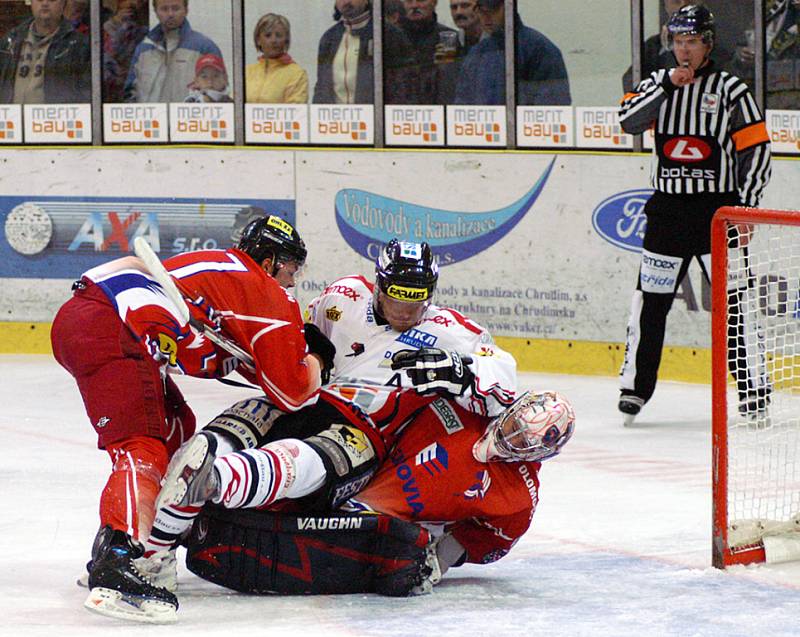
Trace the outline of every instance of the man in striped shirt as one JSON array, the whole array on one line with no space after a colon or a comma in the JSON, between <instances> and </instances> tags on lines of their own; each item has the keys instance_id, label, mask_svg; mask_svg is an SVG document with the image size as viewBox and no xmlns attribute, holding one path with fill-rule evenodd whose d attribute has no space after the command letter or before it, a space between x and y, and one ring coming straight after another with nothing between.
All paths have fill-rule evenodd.
<instances>
[{"instance_id":1,"label":"man in striped shirt","mask_svg":"<svg viewBox=\"0 0 800 637\"><path fill-rule=\"evenodd\" d=\"M651 179L655 192L645 206L648 222L644 240L638 280L628 325L625 359L621 371L621 394L618 409L625 414L625 424L629 424L654 392L661 356L667 315L692 258L697 257L705 278L710 278L710 227L713 214L721 205L757 206L770 177L770 143L763 117L745 82L725 71L716 69L709 57L715 42L714 16L702 5L686 5L671 16L668 27L677 67L654 71L621 101L620 122L626 133L638 134L653 126L656 140ZM741 405L748 409L763 408L768 400L767 380L745 369L736 377ZM744 343L737 303L733 303L731 338L736 346ZM733 290L736 299L740 291Z\"/></svg>"}]
</instances>

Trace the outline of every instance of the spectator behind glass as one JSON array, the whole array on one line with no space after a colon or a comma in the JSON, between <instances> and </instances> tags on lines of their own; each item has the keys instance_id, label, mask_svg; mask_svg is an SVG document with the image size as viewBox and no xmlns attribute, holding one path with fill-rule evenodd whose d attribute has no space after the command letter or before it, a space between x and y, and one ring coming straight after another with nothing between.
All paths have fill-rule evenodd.
<instances>
[{"instance_id":1,"label":"spectator behind glass","mask_svg":"<svg viewBox=\"0 0 800 637\"><path fill-rule=\"evenodd\" d=\"M504 105L506 100L505 85L505 10L503 0L477 0L478 10L486 36L472 47L464 61L457 85L455 103L460 104L491 105ZM567 72L560 49L543 34L523 24L519 15L515 13L516 52L516 73L517 105L570 105L571 99Z\"/></svg>"},{"instance_id":2,"label":"spectator behind glass","mask_svg":"<svg viewBox=\"0 0 800 637\"><path fill-rule=\"evenodd\" d=\"M400 21L406 14L405 8L403 0L384 0L383 7L384 21L392 24L397 27Z\"/></svg>"},{"instance_id":3,"label":"spectator behind glass","mask_svg":"<svg viewBox=\"0 0 800 637\"><path fill-rule=\"evenodd\" d=\"M159 22L136 48L124 90L125 102L183 102L188 94L187 86L194 80L194 70L198 59L207 53L222 57L219 47L206 36L192 29L186 17L188 13L188 0L153 0L153 6Z\"/></svg>"},{"instance_id":4,"label":"spectator behind glass","mask_svg":"<svg viewBox=\"0 0 800 637\"><path fill-rule=\"evenodd\" d=\"M257 62L246 66L246 103L306 103L308 99L308 77L306 71L297 64L288 53L291 37L290 23L286 17L268 12L258 20L253 35L255 47L261 54Z\"/></svg>"},{"instance_id":5,"label":"spectator behind glass","mask_svg":"<svg viewBox=\"0 0 800 637\"><path fill-rule=\"evenodd\" d=\"M319 104L341 103L352 104L370 104L374 101L373 44L373 26L371 2L367 0L335 0L334 20L336 24L323 33L319 43L317 63L317 80L314 91L313 102ZM384 101L388 104L400 104L413 103L416 98L416 70L413 49L404 34L390 23L385 23L383 36L384 58Z\"/></svg>"},{"instance_id":6,"label":"spectator behind glass","mask_svg":"<svg viewBox=\"0 0 800 637\"><path fill-rule=\"evenodd\" d=\"M70 22L75 30L84 35L89 35L90 31L90 4L89 0L66 0L64 14L64 18Z\"/></svg>"},{"instance_id":7,"label":"spectator behind glass","mask_svg":"<svg viewBox=\"0 0 800 637\"><path fill-rule=\"evenodd\" d=\"M41 103L85 103L91 101L91 70L89 42L86 36L75 31L69 21L63 18L65 0L31 0L32 17L25 20L6 34L0 42L0 103L36 104Z\"/></svg>"},{"instance_id":8,"label":"spectator behind glass","mask_svg":"<svg viewBox=\"0 0 800 637\"><path fill-rule=\"evenodd\" d=\"M103 59L102 63L103 79L103 101L115 103L123 101L125 83L129 73L132 58L137 47L147 34L149 17L147 0L118 0L113 15L103 23Z\"/></svg>"},{"instance_id":9,"label":"spectator behind glass","mask_svg":"<svg viewBox=\"0 0 800 637\"><path fill-rule=\"evenodd\" d=\"M455 85L456 68L449 64L455 60L457 53L458 31L438 22L435 10L438 0L404 0L406 15L400 21L400 26L411 43L418 65L418 104L446 104L452 102ZM445 55L441 45L448 40L447 48L451 50L452 55Z\"/></svg>"},{"instance_id":10,"label":"spectator behind glass","mask_svg":"<svg viewBox=\"0 0 800 637\"><path fill-rule=\"evenodd\" d=\"M228 88L228 77L224 63L221 57L211 54L207 54L199 58L195 66L195 78L187 87L190 91L185 100L187 102L205 103L210 102L232 102L231 97L227 94Z\"/></svg>"},{"instance_id":11,"label":"spectator behind glass","mask_svg":"<svg viewBox=\"0 0 800 637\"><path fill-rule=\"evenodd\" d=\"M795 110L800 108L800 0L767 0L765 20L766 57L767 77L766 75L767 108ZM754 43L755 35L751 27L743 32L737 45L731 67L732 72L753 87L754 83L755 55Z\"/></svg>"},{"instance_id":12,"label":"spectator behind glass","mask_svg":"<svg viewBox=\"0 0 800 637\"><path fill-rule=\"evenodd\" d=\"M450 11L454 24L462 31L462 54L465 55L480 39L483 33L480 17L477 11L477 0L450 0Z\"/></svg>"}]
</instances>

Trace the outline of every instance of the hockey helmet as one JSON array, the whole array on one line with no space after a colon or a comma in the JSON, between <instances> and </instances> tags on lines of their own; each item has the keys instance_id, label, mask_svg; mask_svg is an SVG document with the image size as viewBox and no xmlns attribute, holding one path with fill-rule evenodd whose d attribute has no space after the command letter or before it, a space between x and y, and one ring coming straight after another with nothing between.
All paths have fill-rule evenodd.
<instances>
[{"instance_id":1,"label":"hockey helmet","mask_svg":"<svg viewBox=\"0 0 800 637\"><path fill-rule=\"evenodd\" d=\"M670 41L677 35L700 35L704 44L714 46L715 36L715 20L713 14L705 6L698 4L689 4L676 11L670 18L667 24L667 29Z\"/></svg>"},{"instance_id":2,"label":"hockey helmet","mask_svg":"<svg viewBox=\"0 0 800 637\"><path fill-rule=\"evenodd\" d=\"M429 302L435 290L438 279L438 268L428 243L401 242L394 238L383 247L376 261L376 282L379 290L387 296L398 301L411 302Z\"/></svg>"},{"instance_id":3,"label":"hockey helmet","mask_svg":"<svg viewBox=\"0 0 800 637\"><path fill-rule=\"evenodd\" d=\"M529 392L525 393L501 415L490 423L485 433L474 445L473 452L477 459L484 462L494 460L538 462L556 456L573 435L575 418L574 409L566 397L555 391Z\"/></svg>"},{"instance_id":4,"label":"hockey helmet","mask_svg":"<svg viewBox=\"0 0 800 637\"><path fill-rule=\"evenodd\" d=\"M260 263L266 258L271 257L275 263L294 261L299 266L304 265L307 255L307 250L304 242L295 228L285 220L275 215L270 215L252 220L243 230L237 246L241 250Z\"/></svg>"}]
</instances>

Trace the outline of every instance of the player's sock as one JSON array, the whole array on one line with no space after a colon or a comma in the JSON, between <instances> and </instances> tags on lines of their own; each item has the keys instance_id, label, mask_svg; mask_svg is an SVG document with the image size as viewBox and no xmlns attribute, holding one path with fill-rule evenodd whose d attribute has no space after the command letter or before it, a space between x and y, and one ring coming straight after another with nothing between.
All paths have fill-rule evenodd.
<instances>
[{"instance_id":1,"label":"player's sock","mask_svg":"<svg viewBox=\"0 0 800 637\"><path fill-rule=\"evenodd\" d=\"M322 459L307 443L296 439L286 439L257 448L218 457L213 465L219 481L219 490L213 501L229 508L256 507L265 506L283 498L300 498L313 492L324 483L326 474Z\"/></svg>"},{"instance_id":2,"label":"player's sock","mask_svg":"<svg viewBox=\"0 0 800 637\"><path fill-rule=\"evenodd\" d=\"M155 503L160 487L160 482L167 465L167 450L161 440L147 436L136 436L108 446L106 450L112 456L113 468L100 499L100 515L101 527L108 525L113 529L123 531L137 541L148 536L155 514Z\"/></svg>"}]
</instances>

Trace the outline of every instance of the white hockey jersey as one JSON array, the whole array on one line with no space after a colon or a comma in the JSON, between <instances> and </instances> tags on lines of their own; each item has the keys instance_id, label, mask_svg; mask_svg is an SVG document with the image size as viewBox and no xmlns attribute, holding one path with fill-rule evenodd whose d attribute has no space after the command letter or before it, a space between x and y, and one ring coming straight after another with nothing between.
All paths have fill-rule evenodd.
<instances>
[{"instance_id":1,"label":"white hockey jersey","mask_svg":"<svg viewBox=\"0 0 800 637\"><path fill-rule=\"evenodd\" d=\"M361 276L351 276L336 280L308 305L307 320L317 325L336 347L335 366L332 377L332 384L365 383L390 387L414 387L404 370L391 370L391 358L397 351L433 347L455 352L473 358L470 367L476 377L473 386L455 401L466 409L482 415L497 416L514 401L517 389L516 362L512 356L495 345L491 336L483 327L454 310L434 305L429 306L420 323L402 333L396 332L389 325L378 324L373 309L373 296L374 284Z\"/></svg>"}]
</instances>

